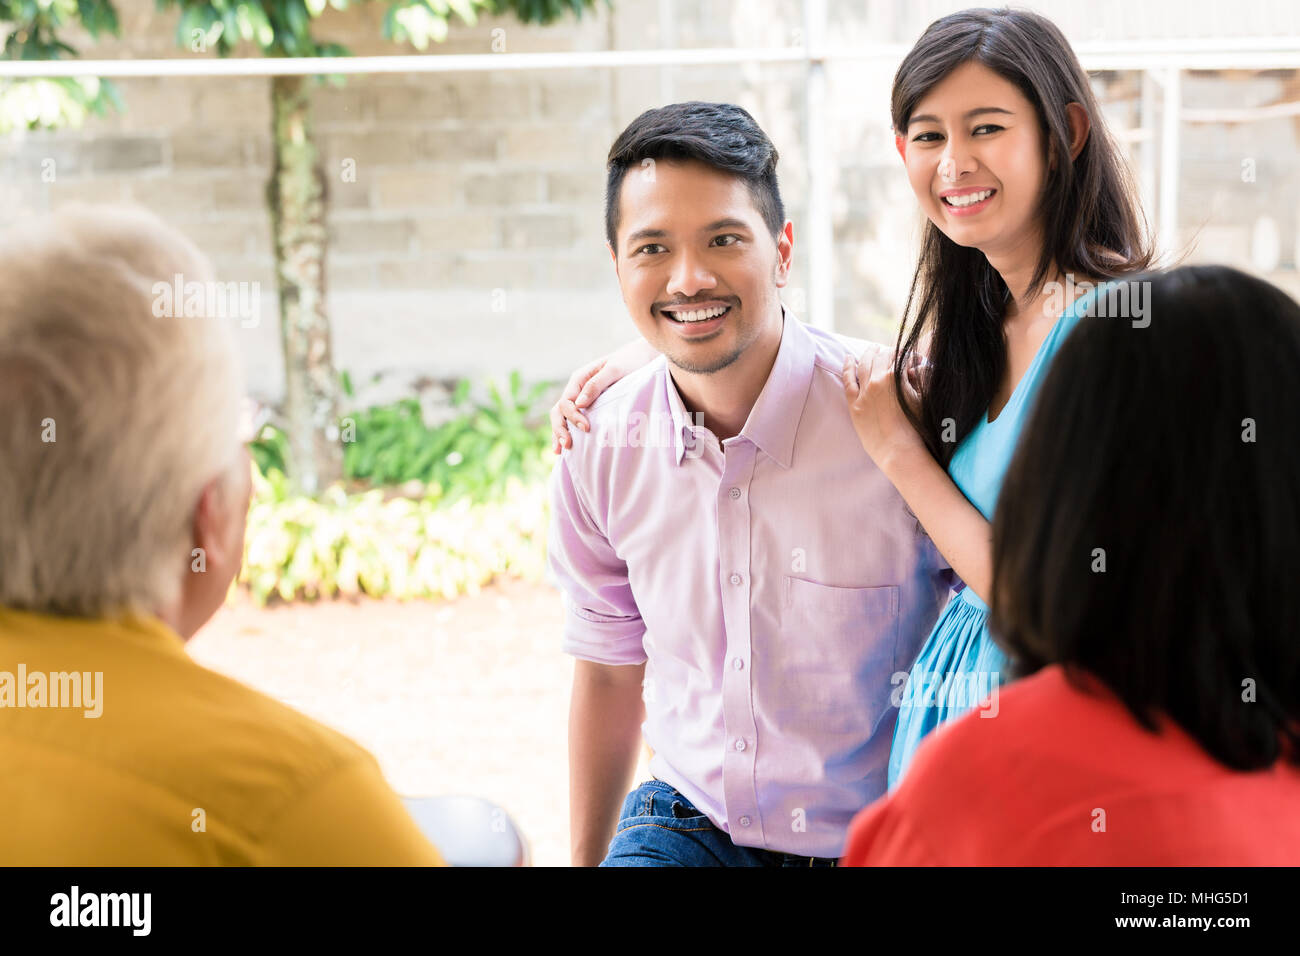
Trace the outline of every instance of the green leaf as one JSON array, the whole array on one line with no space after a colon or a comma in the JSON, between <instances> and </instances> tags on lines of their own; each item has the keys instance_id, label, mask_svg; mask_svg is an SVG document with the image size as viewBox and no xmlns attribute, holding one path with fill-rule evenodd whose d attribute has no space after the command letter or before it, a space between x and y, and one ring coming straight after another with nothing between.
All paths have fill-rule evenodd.
<instances>
[{"instance_id":1,"label":"green leaf","mask_svg":"<svg viewBox=\"0 0 1300 956\"><path fill-rule=\"evenodd\" d=\"M511 445L502 439L495 444L485 463L486 470L490 473L497 473L501 472L511 453Z\"/></svg>"},{"instance_id":2,"label":"green leaf","mask_svg":"<svg viewBox=\"0 0 1300 956\"><path fill-rule=\"evenodd\" d=\"M475 25L477 18L477 12L473 4L468 0L449 0L448 5L460 18L470 25Z\"/></svg>"},{"instance_id":3,"label":"green leaf","mask_svg":"<svg viewBox=\"0 0 1300 956\"><path fill-rule=\"evenodd\" d=\"M309 15L302 0L283 0L283 10L295 43L300 44L306 42L309 38Z\"/></svg>"},{"instance_id":4,"label":"green leaf","mask_svg":"<svg viewBox=\"0 0 1300 956\"><path fill-rule=\"evenodd\" d=\"M219 46L223 51L229 49L234 43L236 38L239 34L239 23L236 8L232 6L225 6L219 10L220 16L223 26L223 30L219 42Z\"/></svg>"},{"instance_id":5,"label":"green leaf","mask_svg":"<svg viewBox=\"0 0 1300 956\"><path fill-rule=\"evenodd\" d=\"M241 8L247 10L252 27L252 39L264 50L273 46L275 38L275 32L263 5L259 3L246 3L241 5Z\"/></svg>"}]
</instances>

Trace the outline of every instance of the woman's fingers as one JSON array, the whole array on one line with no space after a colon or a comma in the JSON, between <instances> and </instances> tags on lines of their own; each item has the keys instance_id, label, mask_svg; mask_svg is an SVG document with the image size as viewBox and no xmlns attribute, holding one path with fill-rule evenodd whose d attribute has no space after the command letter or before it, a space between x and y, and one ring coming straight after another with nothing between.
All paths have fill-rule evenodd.
<instances>
[{"instance_id":1,"label":"woman's fingers","mask_svg":"<svg viewBox=\"0 0 1300 956\"><path fill-rule=\"evenodd\" d=\"M885 347L873 343L869 349L865 352L862 358L862 366L865 371L863 378L864 387L869 384L876 381L880 376L882 368L886 367L888 363L883 360L887 357Z\"/></svg>"},{"instance_id":2,"label":"woman's fingers","mask_svg":"<svg viewBox=\"0 0 1300 956\"><path fill-rule=\"evenodd\" d=\"M559 407L560 403L557 401L550 410L549 415L550 424L552 429L552 451L558 454L562 439L567 436L568 432L567 426Z\"/></svg>"},{"instance_id":3,"label":"woman's fingers","mask_svg":"<svg viewBox=\"0 0 1300 956\"><path fill-rule=\"evenodd\" d=\"M562 391L560 398L571 400L575 399L586 382L597 369L603 365L604 360L600 359L583 365L572 373Z\"/></svg>"},{"instance_id":4,"label":"woman's fingers","mask_svg":"<svg viewBox=\"0 0 1300 956\"><path fill-rule=\"evenodd\" d=\"M573 401L568 399L560 399L552 409L552 424L553 436L560 447L571 447L572 441L569 429L571 425L580 428L584 431L591 431L588 421L576 407ZM558 453L559 448L554 446L554 450Z\"/></svg>"},{"instance_id":5,"label":"woman's fingers","mask_svg":"<svg viewBox=\"0 0 1300 956\"><path fill-rule=\"evenodd\" d=\"M618 374L615 370L607 366L606 360L601 360L590 372L582 386L575 400L576 407L587 407L606 389L618 379Z\"/></svg>"},{"instance_id":6,"label":"woman's fingers","mask_svg":"<svg viewBox=\"0 0 1300 956\"><path fill-rule=\"evenodd\" d=\"M855 398L859 388L858 369L858 361L851 353L845 356L842 371L842 380L847 392L851 398Z\"/></svg>"},{"instance_id":7,"label":"woman's fingers","mask_svg":"<svg viewBox=\"0 0 1300 956\"><path fill-rule=\"evenodd\" d=\"M919 393L921 387L923 383L925 373L925 369L921 364L916 363L909 368L905 377L905 382L910 392Z\"/></svg>"},{"instance_id":8,"label":"woman's fingers","mask_svg":"<svg viewBox=\"0 0 1300 956\"><path fill-rule=\"evenodd\" d=\"M572 373L559 398L550 411L550 422L553 436L552 451L558 455L563 448L571 447L570 424L587 431L591 431L588 420L578 409L587 404L604 388L595 388L600 383L592 379L605 367L606 359L599 359L584 366Z\"/></svg>"},{"instance_id":9,"label":"woman's fingers","mask_svg":"<svg viewBox=\"0 0 1300 956\"><path fill-rule=\"evenodd\" d=\"M550 411L550 419L552 431L552 452L559 455L563 447L567 447L570 441L568 427L560 408L560 402L557 402Z\"/></svg>"},{"instance_id":10,"label":"woman's fingers","mask_svg":"<svg viewBox=\"0 0 1300 956\"><path fill-rule=\"evenodd\" d=\"M578 427L585 431L590 431L590 426L588 420L579 410L572 401L561 401L561 411L567 423Z\"/></svg>"},{"instance_id":11,"label":"woman's fingers","mask_svg":"<svg viewBox=\"0 0 1300 956\"><path fill-rule=\"evenodd\" d=\"M850 354L845 357L843 373L846 391L855 404L864 404L868 394L868 389L881 375L880 369L888 367L888 363L880 360L885 353L884 347L871 342L860 358L855 358Z\"/></svg>"},{"instance_id":12,"label":"woman's fingers","mask_svg":"<svg viewBox=\"0 0 1300 956\"><path fill-rule=\"evenodd\" d=\"M553 440L552 451L558 455L563 447L571 447L572 442L569 427L571 423L586 431L590 430L588 421L575 406L573 401L562 397L552 408L550 412L550 420Z\"/></svg>"},{"instance_id":13,"label":"woman's fingers","mask_svg":"<svg viewBox=\"0 0 1300 956\"><path fill-rule=\"evenodd\" d=\"M892 349L876 343L870 343L859 360L846 355L843 374L846 392L852 404L859 409L864 409L881 398L882 388L892 395L893 389L892 378L896 355Z\"/></svg>"}]
</instances>

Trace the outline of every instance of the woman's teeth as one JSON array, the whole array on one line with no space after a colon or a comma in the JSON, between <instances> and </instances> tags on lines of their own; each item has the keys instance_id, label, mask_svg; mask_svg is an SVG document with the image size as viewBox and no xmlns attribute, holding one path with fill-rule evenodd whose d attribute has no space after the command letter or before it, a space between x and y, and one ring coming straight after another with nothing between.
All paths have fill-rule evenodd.
<instances>
[{"instance_id":1,"label":"woman's teeth","mask_svg":"<svg viewBox=\"0 0 1300 956\"><path fill-rule=\"evenodd\" d=\"M968 206L984 200L988 198L993 194L994 190L986 190L959 196L953 196L943 197L943 201L953 206L960 207Z\"/></svg>"},{"instance_id":2,"label":"woman's teeth","mask_svg":"<svg viewBox=\"0 0 1300 956\"><path fill-rule=\"evenodd\" d=\"M730 307L717 307L713 308L691 311L672 311L664 310L673 320L687 323L705 321L722 315L728 311Z\"/></svg>"}]
</instances>

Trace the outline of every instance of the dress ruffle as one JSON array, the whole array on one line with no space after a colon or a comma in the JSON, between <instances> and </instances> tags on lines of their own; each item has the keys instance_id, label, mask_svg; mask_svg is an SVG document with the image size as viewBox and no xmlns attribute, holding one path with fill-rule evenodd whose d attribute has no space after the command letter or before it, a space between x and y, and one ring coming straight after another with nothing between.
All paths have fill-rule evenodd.
<instances>
[{"instance_id":1,"label":"dress ruffle","mask_svg":"<svg viewBox=\"0 0 1300 956\"><path fill-rule=\"evenodd\" d=\"M940 724L963 715L977 706L1008 679L1008 657L993 640L987 629L987 607L964 588L949 601L917 658L902 689L888 772L888 787L892 791L905 771L921 741Z\"/></svg>"}]
</instances>

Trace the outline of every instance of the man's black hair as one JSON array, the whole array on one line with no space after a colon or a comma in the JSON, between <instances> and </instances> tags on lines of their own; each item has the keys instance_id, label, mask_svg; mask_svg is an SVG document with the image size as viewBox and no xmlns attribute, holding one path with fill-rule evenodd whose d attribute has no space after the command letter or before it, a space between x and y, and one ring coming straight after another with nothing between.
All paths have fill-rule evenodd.
<instances>
[{"instance_id":1,"label":"man's black hair","mask_svg":"<svg viewBox=\"0 0 1300 956\"><path fill-rule=\"evenodd\" d=\"M605 210L607 240L615 249L621 185L629 168L640 166L646 160L698 161L720 171L738 176L746 182L758 210L772 235L778 236L786 218L776 175L778 153L771 141L746 110L733 104L690 101L648 110L631 123L614 142L609 152Z\"/></svg>"}]
</instances>

